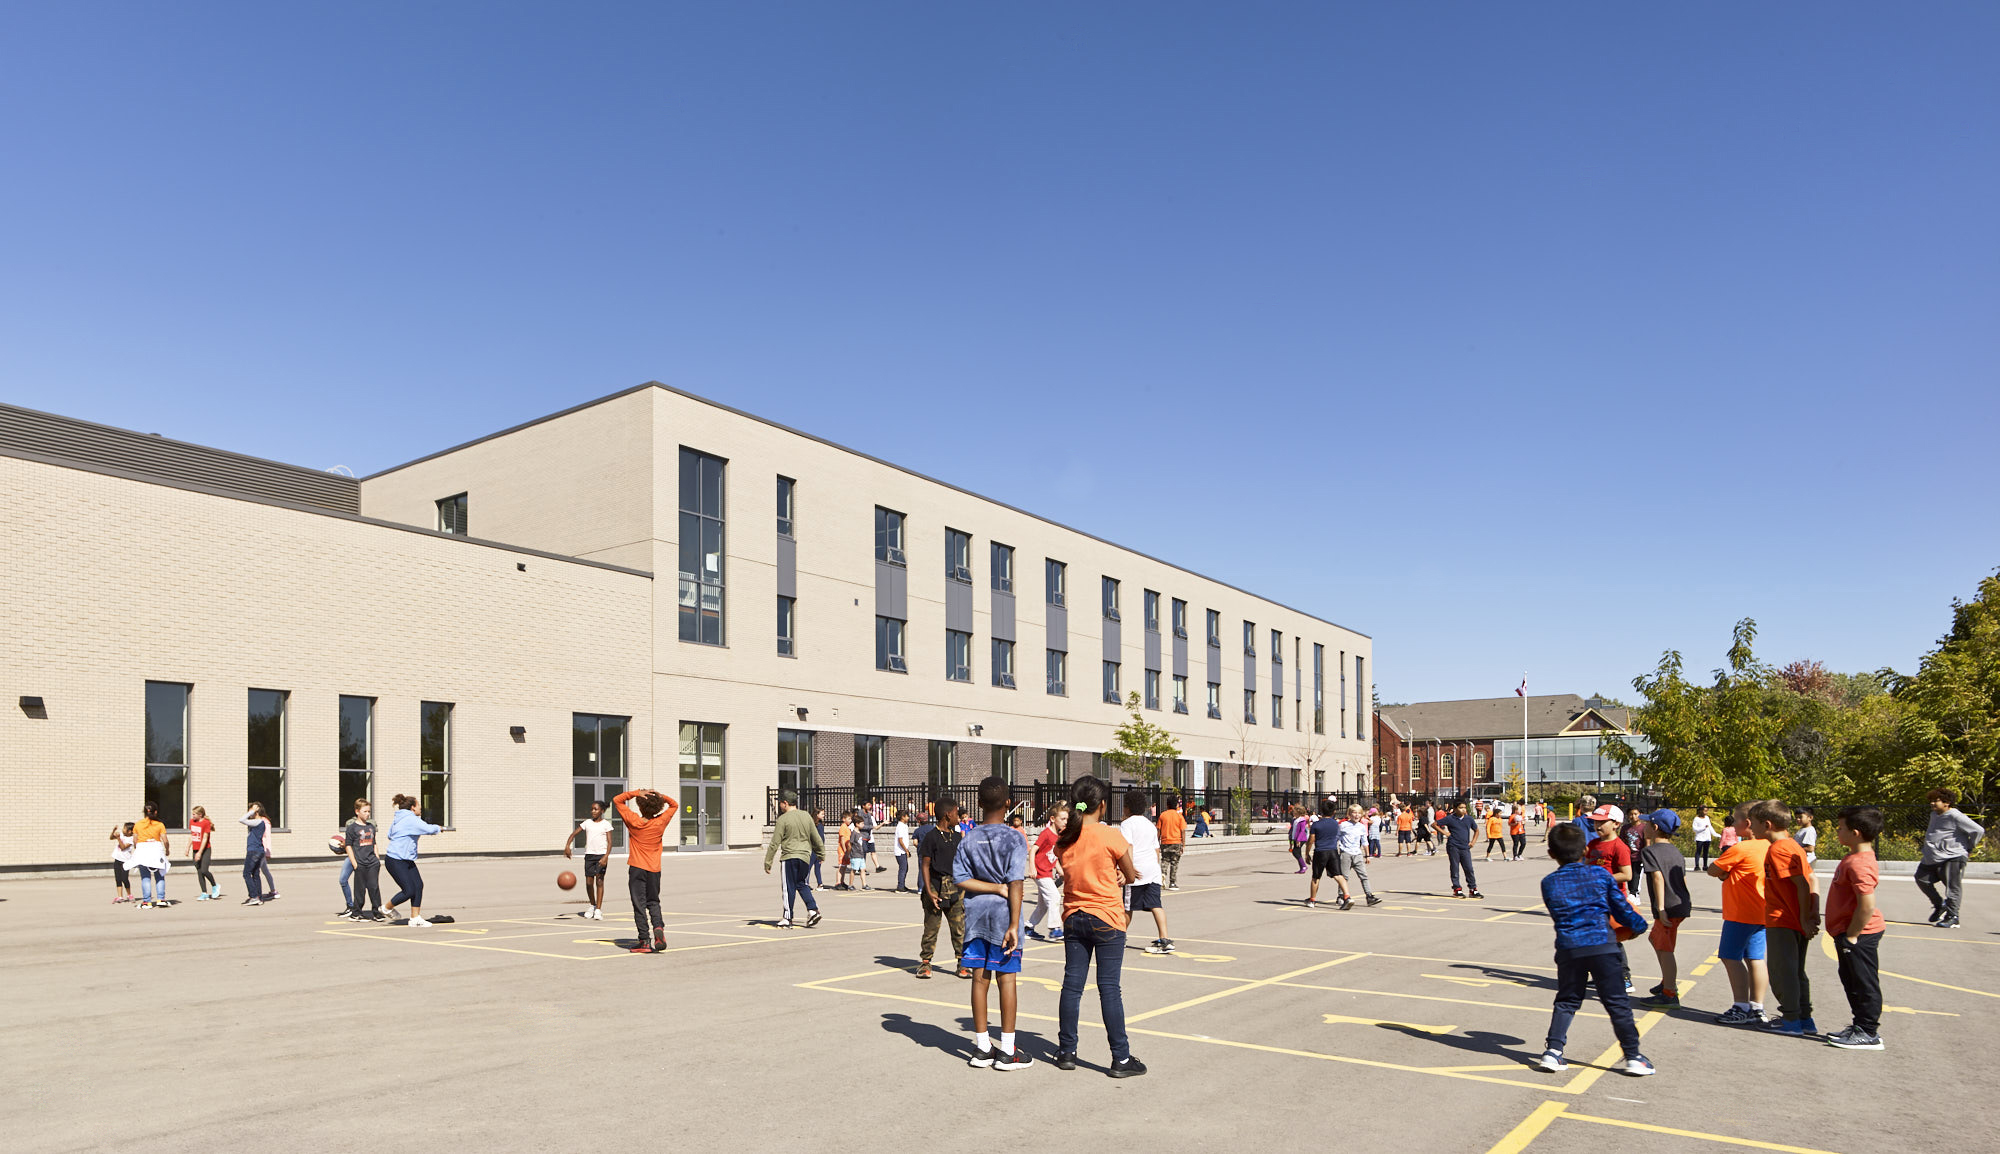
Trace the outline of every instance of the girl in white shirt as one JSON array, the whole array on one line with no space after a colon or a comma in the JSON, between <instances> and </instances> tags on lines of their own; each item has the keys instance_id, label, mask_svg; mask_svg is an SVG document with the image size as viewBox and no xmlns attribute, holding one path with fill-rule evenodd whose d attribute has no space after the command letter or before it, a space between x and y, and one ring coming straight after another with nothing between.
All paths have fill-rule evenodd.
<instances>
[{"instance_id":1,"label":"girl in white shirt","mask_svg":"<svg viewBox=\"0 0 2000 1154\"><path fill-rule=\"evenodd\" d=\"M1706 806L1699 806L1692 824L1696 853L1696 870L1706 870L1714 837L1714 828Z\"/></svg>"},{"instance_id":2,"label":"girl in white shirt","mask_svg":"<svg viewBox=\"0 0 2000 1154\"><path fill-rule=\"evenodd\" d=\"M129 868L134 847L133 834L133 822L115 825L109 837L113 844L112 861L117 895L112 904L118 904L132 901Z\"/></svg>"}]
</instances>

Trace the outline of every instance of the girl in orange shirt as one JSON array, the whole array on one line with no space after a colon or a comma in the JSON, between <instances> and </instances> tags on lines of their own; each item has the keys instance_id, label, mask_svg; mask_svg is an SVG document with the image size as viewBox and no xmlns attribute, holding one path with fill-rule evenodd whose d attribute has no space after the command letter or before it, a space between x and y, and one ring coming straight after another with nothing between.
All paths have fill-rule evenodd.
<instances>
[{"instance_id":1,"label":"girl in orange shirt","mask_svg":"<svg viewBox=\"0 0 2000 1154\"><path fill-rule=\"evenodd\" d=\"M1060 1007L1058 1070L1074 1070L1077 1066L1078 1024L1082 994L1095 956L1101 1016L1112 1051L1111 1078L1122 1078L1144 1074L1147 1068L1130 1054L1120 983L1125 950L1127 921L1121 890L1138 876L1129 844L1116 828L1103 822L1111 789L1101 779L1087 774L1071 787L1072 819L1057 838L1056 853L1062 870L1065 968Z\"/></svg>"}]
</instances>

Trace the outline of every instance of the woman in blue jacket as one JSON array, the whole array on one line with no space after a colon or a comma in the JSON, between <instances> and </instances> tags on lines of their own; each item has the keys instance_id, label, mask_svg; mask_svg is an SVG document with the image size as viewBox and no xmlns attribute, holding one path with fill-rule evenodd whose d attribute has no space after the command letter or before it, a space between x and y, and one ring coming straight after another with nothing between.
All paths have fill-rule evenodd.
<instances>
[{"instance_id":1,"label":"woman in blue jacket","mask_svg":"<svg viewBox=\"0 0 2000 1154\"><path fill-rule=\"evenodd\" d=\"M392 922L398 918L396 907L407 899L410 905L409 925L417 928L431 925L421 914L423 883L417 864L417 839L422 835L439 833L442 829L421 819L418 799L397 793L393 800L395 811L390 827L384 863L399 890L389 899L386 915Z\"/></svg>"}]
</instances>

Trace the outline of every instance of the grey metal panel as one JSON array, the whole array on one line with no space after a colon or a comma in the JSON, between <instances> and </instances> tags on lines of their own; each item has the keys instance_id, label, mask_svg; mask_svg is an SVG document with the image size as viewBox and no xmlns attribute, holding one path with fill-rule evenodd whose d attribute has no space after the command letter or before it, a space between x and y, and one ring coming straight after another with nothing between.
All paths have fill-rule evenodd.
<instances>
[{"instance_id":1,"label":"grey metal panel","mask_svg":"<svg viewBox=\"0 0 2000 1154\"><path fill-rule=\"evenodd\" d=\"M1017 640L1015 631L1016 625L1016 608L1014 594L995 590L991 595L991 633L994 638L1009 641Z\"/></svg>"},{"instance_id":2,"label":"grey metal panel","mask_svg":"<svg viewBox=\"0 0 2000 1154\"><path fill-rule=\"evenodd\" d=\"M291 504L349 514L360 512L359 482L353 478L0 403L0 447L53 460L100 466L139 476L181 482L223 492L236 492Z\"/></svg>"},{"instance_id":3,"label":"grey metal panel","mask_svg":"<svg viewBox=\"0 0 2000 1154\"><path fill-rule=\"evenodd\" d=\"M1211 683L1220 683L1222 679L1221 666L1221 651L1219 646L1206 646L1206 682Z\"/></svg>"},{"instance_id":4,"label":"grey metal panel","mask_svg":"<svg viewBox=\"0 0 2000 1154\"><path fill-rule=\"evenodd\" d=\"M1185 637L1176 636L1173 640L1172 649L1172 675L1186 677L1189 671L1188 642Z\"/></svg>"},{"instance_id":5,"label":"grey metal panel","mask_svg":"<svg viewBox=\"0 0 2000 1154\"><path fill-rule=\"evenodd\" d=\"M1067 619L1066 608L1045 605L1047 648L1064 652L1068 652Z\"/></svg>"},{"instance_id":6,"label":"grey metal panel","mask_svg":"<svg viewBox=\"0 0 2000 1154\"><path fill-rule=\"evenodd\" d=\"M1244 688L1253 691L1257 689L1257 660L1253 655L1245 654L1243 659L1244 679Z\"/></svg>"},{"instance_id":7,"label":"grey metal panel","mask_svg":"<svg viewBox=\"0 0 2000 1154\"><path fill-rule=\"evenodd\" d=\"M777 595L796 598L797 594L797 547L795 539L781 535L777 540Z\"/></svg>"},{"instance_id":8,"label":"grey metal panel","mask_svg":"<svg viewBox=\"0 0 2000 1154\"><path fill-rule=\"evenodd\" d=\"M1162 668L1161 662L1162 654L1161 636L1157 631L1147 630L1144 634L1144 665L1146 669L1157 671Z\"/></svg>"},{"instance_id":9,"label":"grey metal panel","mask_svg":"<svg viewBox=\"0 0 2000 1154\"><path fill-rule=\"evenodd\" d=\"M1105 617L1102 621L1103 627L1103 660L1115 662L1121 661L1122 643L1120 622Z\"/></svg>"},{"instance_id":10,"label":"grey metal panel","mask_svg":"<svg viewBox=\"0 0 2000 1154\"><path fill-rule=\"evenodd\" d=\"M945 613L947 629L973 633L973 590L970 584L948 578L945 582Z\"/></svg>"},{"instance_id":11,"label":"grey metal panel","mask_svg":"<svg viewBox=\"0 0 2000 1154\"><path fill-rule=\"evenodd\" d=\"M876 615L908 621L907 602L907 571L906 567L876 561Z\"/></svg>"}]
</instances>

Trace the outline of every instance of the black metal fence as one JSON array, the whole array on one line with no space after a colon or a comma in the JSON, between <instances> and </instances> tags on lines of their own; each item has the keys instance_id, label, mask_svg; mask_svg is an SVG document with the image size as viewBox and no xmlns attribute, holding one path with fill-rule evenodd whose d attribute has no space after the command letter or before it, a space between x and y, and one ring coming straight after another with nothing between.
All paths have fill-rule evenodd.
<instances>
[{"instance_id":1,"label":"black metal fence","mask_svg":"<svg viewBox=\"0 0 2000 1154\"><path fill-rule=\"evenodd\" d=\"M1426 802L1449 808L1459 801L1492 800L1490 794L1472 790L1440 791L1428 796L1382 791L1342 791L1321 795L1299 790L1177 790L1170 786L1123 783L1117 787L1121 793L1134 788L1146 792L1155 807L1166 793L1174 793L1209 813L1210 833L1220 835L1246 823L1257 824L1288 821L1296 806L1315 813L1321 796L1332 797L1341 813L1350 803L1387 812L1394 801L1410 804ZM978 785L845 786L813 787L800 790L798 804L809 812L820 811L835 822L841 812L881 802L891 822L898 811L916 815L947 796L957 802L962 812L978 815ZM1038 781L1011 785L1011 806L1031 823L1039 823L1052 808L1068 802L1069 786ZM1638 795L1601 795L1601 802L1629 809L1635 806L1656 807L1659 800ZM778 789L767 789L767 825L777 820Z\"/></svg>"}]
</instances>

